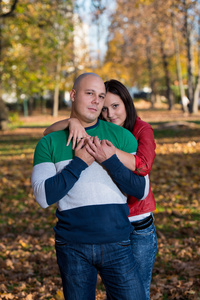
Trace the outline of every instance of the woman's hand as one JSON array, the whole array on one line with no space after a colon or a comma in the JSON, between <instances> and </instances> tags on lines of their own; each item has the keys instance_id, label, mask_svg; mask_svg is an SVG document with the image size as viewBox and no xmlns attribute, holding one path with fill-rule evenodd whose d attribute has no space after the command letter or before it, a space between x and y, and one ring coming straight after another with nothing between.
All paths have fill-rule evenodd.
<instances>
[{"instance_id":1,"label":"woman's hand","mask_svg":"<svg viewBox=\"0 0 200 300\"><path fill-rule=\"evenodd\" d=\"M98 137L96 136L93 141L89 139L86 139L86 144L85 146L87 151L94 157L97 162L101 163L106 160L108 159L115 154L116 154L116 149L114 145L109 141L108 140L104 140L100 141Z\"/></svg>"},{"instance_id":2,"label":"woman's hand","mask_svg":"<svg viewBox=\"0 0 200 300\"><path fill-rule=\"evenodd\" d=\"M85 130L85 129L81 124L79 120L75 118L70 118L69 121L69 136L67 142L67 147L72 139L73 138L72 144L72 148L74 151L76 144L82 139L86 139L84 138L90 137Z\"/></svg>"}]
</instances>

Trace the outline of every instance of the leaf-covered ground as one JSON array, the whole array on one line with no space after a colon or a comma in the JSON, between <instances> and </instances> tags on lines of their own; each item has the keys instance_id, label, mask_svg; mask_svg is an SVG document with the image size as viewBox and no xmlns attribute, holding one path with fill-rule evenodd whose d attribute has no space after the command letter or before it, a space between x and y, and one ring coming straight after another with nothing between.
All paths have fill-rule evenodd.
<instances>
[{"instance_id":1,"label":"leaf-covered ground","mask_svg":"<svg viewBox=\"0 0 200 300\"><path fill-rule=\"evenodd\" d=\"M157 114L153 113L142 116L145 120L158 123L152 123L154 127L157 146L157 154L151 176L152 187L156 198L157 209L154 215L158 238L158 250L152 278L151 295L151 300L160 299L200 299L200 128L199 121L191 120L194 126L177 125L173 123L161 124ZM0 216L0 299L14 299L37 300L47 299L56 300L63 299L61 282L55 256L53 227L56 221L54 213L56 206L43 210L35 202L31 187L30 180L32 169L33 152L37 142L42 135L44 128L22 128L6 131L0 134ZM99 279L96 299L105 299L105 292ZM161 112L161 119L166 122L169 118L169 113Z\"/></svg>"}]
</instances>

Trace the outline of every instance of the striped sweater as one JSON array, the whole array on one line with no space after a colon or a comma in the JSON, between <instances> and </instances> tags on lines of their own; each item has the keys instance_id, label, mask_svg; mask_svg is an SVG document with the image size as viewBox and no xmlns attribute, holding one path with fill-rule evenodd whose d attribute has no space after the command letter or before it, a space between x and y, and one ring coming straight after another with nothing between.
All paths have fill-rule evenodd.
<instances>
[{"instance_id":1,"label":"striped sweater","mask_svg":"<svg viewBox=\"0 0 200 300\"><path fill-rule=\"evenodd\" d=\"M66 144L69 133L67 129L62 131L54 132L42 138L38 143L35 150L34 158L33 171L31 180L34 194L37 201L41 207L45 208L57 202L57 209L56 213L58 221L54 228L57 239L62 241L82 243L107 243L121 241L129 238L131 227L128 218L129 211L127 203L127 198L126 194L132 195L140 199L144 198L148 189L148 183L145 177L141 177L136 175L124 166L115 155L103 162L101 166L98 162L94 162L89 166L82 160L74 155L72 148L72 142L67 148ZM126 152L135 154L137 147L137 141L129 131L123 128L113 124L98 120L94 126L86 128L87 133L92 136L98 136L100 140L106 139L112 142L115 147Z\"/></svg>"}]
</instances>

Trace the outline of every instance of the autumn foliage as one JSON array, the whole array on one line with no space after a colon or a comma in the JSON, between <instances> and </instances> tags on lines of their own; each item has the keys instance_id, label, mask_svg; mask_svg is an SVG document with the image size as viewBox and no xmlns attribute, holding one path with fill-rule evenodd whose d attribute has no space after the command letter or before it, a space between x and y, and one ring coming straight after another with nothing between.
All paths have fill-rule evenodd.
<instances>
[{"instance_id":1,"label":"autumn foliage","mask_svg":"<svg viewBox=\"0 0 200 300\"><path fill-rule=\"evenodd\" d=\"M200 299L200 193L200 132L199 115L197 121L181 123L160 123L159 117L164 121L164 114L156 112L143 116L153 122L157 146L157 153L151 176L152 186L157 201L157 209L154 215L158 238L158 252L153 272L151 291L151 299ZM42 135L44 128L18 128L18 129L6 131L0 134L0 207L1 211L0 230L0 299L48 300L59 300L63 299L60 275L57 265L54 247L54 238L53 227L56 221L55 214L55 206L42 210L35 201L31 187L30 180L34 147ZM97 299L106 299L103 285L99 279L97 287Z\"/></svg>"}]
</instances>

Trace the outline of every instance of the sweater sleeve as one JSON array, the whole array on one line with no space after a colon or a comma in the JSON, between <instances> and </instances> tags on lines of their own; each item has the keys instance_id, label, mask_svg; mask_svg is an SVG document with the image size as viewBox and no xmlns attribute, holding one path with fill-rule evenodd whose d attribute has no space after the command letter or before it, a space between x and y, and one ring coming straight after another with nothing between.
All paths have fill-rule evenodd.
<instances>
[{"instance_id":1,"label":"sweater sleeve","mask_svg":"<svg viewBox=\"0 0 200 300\"><path fill-rule=\"evenodd\" d=\"M62 171L54 176L49 178L45 180L45 191L48 205L50 205L58 201L65 196L74 185L79 178L81 173L88 165L78 157L75 157Z\"/></svg>"},{"instance_id":2,"label":"sweater sleeve","mask_svg":"<svg viewBox=\"0 0 200 300\"><path fill-rule=\"evenodd\" d=\"M135 156L136 162L136 169L135 174L139 175L144 176L150 173L156 154L155 152L156 146L154 139L154 133L152 128L148 123L148 126L143 127L140 131L138 135L138 147L137 152Z\"/></svg>"},{"instance_id":3,"label":"sweater sleeve","mask_svg":"<svg viewBox=\"0 0 200 300\"><path fill-rule=\"evenodd\" d=\"M115 154L113 156L108 159L101 164L106 168L112 178L121 190L122 192L135 197L138 199L143 199L148 193L148 187L146 183L146 177L136 175L122 164Z\"/></svg>"},{"instance_id":4,"label":"sweater sleeve","mask_svg":"<svg viewBox=\"0 0 200 300\"><path fill-rule=\"evenodd\" d=\"M33 190L36 200L41 207L45 208L55 203L65 196L78 180L80 176L82 171L86 169L88 166L84 161L77 157L74 157L69 164L68 164L59 172L56 171L55 164L50 160L51 155L46 151L41 151L44 147L42 149L40 144L37 150L37 146L36 148L35 157L36 155L36 162L34 165L31 180Z\"/></svg>"}]
</instances>

